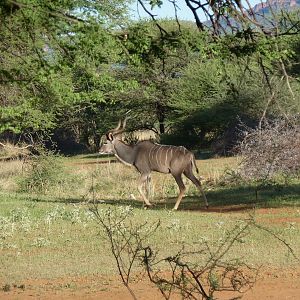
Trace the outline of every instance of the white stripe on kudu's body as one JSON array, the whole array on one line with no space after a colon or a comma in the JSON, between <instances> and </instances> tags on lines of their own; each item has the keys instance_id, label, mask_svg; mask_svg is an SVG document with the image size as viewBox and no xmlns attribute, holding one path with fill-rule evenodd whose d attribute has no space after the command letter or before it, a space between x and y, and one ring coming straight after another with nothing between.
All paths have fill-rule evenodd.
<instances>
[{"instance_id":1,"label":"white stripe on kudu's body","mask_svg":"<svg viewBox=\"0 0 300 300\"><path fill-rule=\"evenodd\" d=\"M166 165L167 165L168 153L170 149L169 146L166 153L165 164Z\"/></svg>"},{"instance_id":2,"label":"white stripe on kudu's body","mask_svg":"<svg viewBox=\"0 0 300 300\"><path fill-rule=\"evenodd\" d=\"M161 147L162 146L158 146L158 149L156 149L156 162L158 167L160 165L158 155L159 157L160 151L159 151Z\"/></svg>"},{"instance_id":3,"label":"white stripe on kudu's body","mask_svg":"<svg viewBox=\"0 0 300 300\"><path fill-rule=\"evenodd\" d=\"M155 145L152 145L154 146L150 149L149 154L149 162L152 161L151 154L151 153L155 147Z\"/></svg>"},{"instance_id":4,"label":"white stripe on kudu's body","mask_svg":"<svg viewBox=\"0 0 300 300\"><path fill-rule=\"evenodd\" d=\"M175 179L180 191L174 209L178 209L180 203L186 189L182 179L182 173L193 182L201 193L205 203L206 207L208 207L208 203L200 182L193 174L193 166L198 171L195 161L194 154L182 146L181 147L155 144L150 141L142 141L133 145L129 145L120 140L120 135L125 130L126 122L126 118L123 123L120 120L117 127L106 134L107 139L107 143L103 144L99 150L100 153L113 153L122 163L135 167L141 175L138 184L138 189L147 207L152 205L151 204L143 191L143 185L149 180L151 171L156 171L162 173L171 173L174 178Z\"/></svg>"}]
</instances>

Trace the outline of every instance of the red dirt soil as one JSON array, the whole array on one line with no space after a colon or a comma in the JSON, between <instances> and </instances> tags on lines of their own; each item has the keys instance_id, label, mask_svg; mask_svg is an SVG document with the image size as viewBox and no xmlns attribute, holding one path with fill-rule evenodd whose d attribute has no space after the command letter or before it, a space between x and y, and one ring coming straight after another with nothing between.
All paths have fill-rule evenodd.
<instances>
[{"instance_id":1,"label":"red dirt soil","mask_svg":"<svg viewBox=\"0 0 300 300\"><path fill-rule=\"evenodd\" d=\"M69 300L74 299L94 299L131 300L133 299L127 290L117 278L112 279L104 276L95 276L86 277L66 278L51 280L29 280L25 282L23 286L10 287L8 292L0 291L0 299L12 300L13 299L44 299L51 300L65 299ZM300 299L300 268L288 270L283 270L275 269L265 270L261 271L260 275L254 287L246 293L242 294L225 293L217 295L217 299L233 299L233 297L242 296L242 299L247 300L255 299L296 300ZM143 300L154 300L163 299L158 289L145 280L133 282L131 286L137 298ZM170 299L181 299L181 296L175 296Z\"/></svg>"}]
</instances>

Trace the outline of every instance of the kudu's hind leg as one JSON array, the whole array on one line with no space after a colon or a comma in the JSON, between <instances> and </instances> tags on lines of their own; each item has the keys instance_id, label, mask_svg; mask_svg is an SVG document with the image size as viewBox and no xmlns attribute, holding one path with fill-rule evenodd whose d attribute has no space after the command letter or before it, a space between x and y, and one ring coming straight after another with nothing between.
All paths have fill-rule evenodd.
<instances>
[{"instance_id":1,"label":"kudu's hind leg","mask_svg":"<svg viewBox=\"0 0 300 300\"><path fill-rule=\"evenodd\" d=\"M184 175L192 181L196 186L200 192L204 200L206 208L208 208L208 202L206 196L204 192L200 181L196 178L191 169L189 169L184 171Z\"/></svg>"},{"instance_id":2,"label":"kudu's hind leg","mask_svg":"<svg viewBox=\"0 0 300 300\"><path fill-rule=\"evenodd\" d=\"M176 203L173 209L176 210L177 210L184 195L184 193L186 189L182 179L182 175L180 174L172 174L176 181L176 182L178 185L180 192L177 199Z\"/></svg>"},{"instance_id":3,"label":"kudu's hind leg","mask_svg":"<svg viewBox=\"0 0 300 300\"><path fill-rule=\"evenodd\" d=\"M145 194L144 195L143 187L146 183L147 184L149 174L141 174L141 176L138 183L138 190L142 197L142 198L146 205L148 207L152 205L149 201Z\"/></svg>"}]
</instances>

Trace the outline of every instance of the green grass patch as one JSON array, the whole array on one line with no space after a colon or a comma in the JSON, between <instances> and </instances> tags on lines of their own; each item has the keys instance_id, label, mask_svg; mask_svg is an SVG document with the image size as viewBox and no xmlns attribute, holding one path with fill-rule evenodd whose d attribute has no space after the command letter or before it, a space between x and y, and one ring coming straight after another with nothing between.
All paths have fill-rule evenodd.
<instances>
[{"instance_id":1,"label":"green grass patch","mask_svg":"<svg viewBox=\"0 0 300 300\"><path fill-rule=\"evenodd\" d=\"M1 281L8 282L15 282L24 280L28 278L54 278L66 276L78 276L95 274L117 274L113 258L110 252L110 245L101 232L86 204L67 204L59 202L37 202L27 197L11 198L4 197L2 193L0 200L0 249L1 253L0 262L2 268ZM161 220L161 227L146 241L162 255L174 255L184 246L190 251L196 251L204 240L216 246L236 224L247 218L247 213L242 212L232 214L185 211L175 212L163 209L146 210L135 208L130 221L136 223L151 223ZM254 230L244 241L233 248L229 255L229 260L237 255L242 258L248 263L258 265L290 266L296 263L280 243L264 232ZM272 224L272 218L279 217L275 215L260 216L259 223L268 220L268 226L289 242L297 254L300 252L300 222L285 222ZM98 208L104 212L107 208L118 209L127 209L124 205L112 206L105 204L100 204ZM202 257L194 255L191 259L200 264ZM300 221L300 212L295 209L293 217Z\"/></svg>"}]
</instances>

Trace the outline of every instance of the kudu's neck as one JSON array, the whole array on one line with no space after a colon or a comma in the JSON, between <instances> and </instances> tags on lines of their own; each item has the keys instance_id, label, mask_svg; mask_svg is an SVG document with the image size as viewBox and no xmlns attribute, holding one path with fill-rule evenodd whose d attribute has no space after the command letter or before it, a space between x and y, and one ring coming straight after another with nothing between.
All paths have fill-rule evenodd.
<instances>
[{"instance_id":1,"label":"kudu's neck","mask_svg":"<svg viewBox=\"0 0 300 300\"><path fill-rule=\"evenodd\" d=\"M119 140L115 140L114 144L115 156L122 162L126 164L133 165L134 161L134 152L133 147L130 146Z\"/></svg>"}]
</instances>

